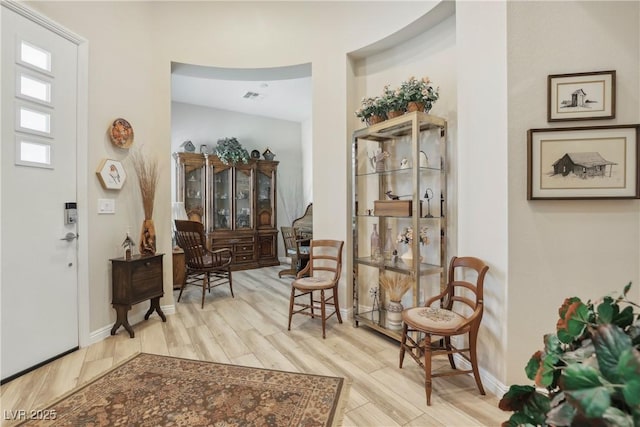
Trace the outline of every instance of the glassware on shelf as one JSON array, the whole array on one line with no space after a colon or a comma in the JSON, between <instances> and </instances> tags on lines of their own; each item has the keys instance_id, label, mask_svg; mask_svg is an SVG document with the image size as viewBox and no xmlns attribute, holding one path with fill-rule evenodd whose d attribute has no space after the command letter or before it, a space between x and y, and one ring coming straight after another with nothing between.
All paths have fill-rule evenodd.
<instances>
[{"instance_id":1,"label":"glassware on shelf","mask_svg":"<svg viewBox=\"0 0 640 427\"><path fill-rule=\"evenodd\" d=\"M392 239L392 232L391 227L387 227L387 231L385 237L385 243L383 251L384 258L387 260L390 260L394 251L394 247Z\"/></svg>"},{"instance_id":2,"label":"glassware on shelf","mask_svg":"<svg viewBox=\"0 0 640 427\"><path fill-rule=\"evenodd\" d=\"M371 234L370 239L371 252L370 252L372 261L373 260L377 260L379 258L380 254L380 237L377 228L377 224L373 224L373 230Z\"/></svg>"}]
</instances>

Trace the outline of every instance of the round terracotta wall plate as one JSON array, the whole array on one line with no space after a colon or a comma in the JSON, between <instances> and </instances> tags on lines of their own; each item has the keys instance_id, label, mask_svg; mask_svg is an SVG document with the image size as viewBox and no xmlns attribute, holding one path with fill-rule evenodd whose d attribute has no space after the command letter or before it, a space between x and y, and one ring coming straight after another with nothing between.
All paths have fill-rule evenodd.
<instances>
[{"instance_id":1,"label":"round terracotta wall plate","mask_svg":"<svg viewBox=\"0 0 640 427\"><path fill-rule=\"evenodd\" d=\"M134 134L133 129L129 122L122 118L117 118L112 124L109 130L109 134L111 141L115 146L119 148L123 148L127 149L131 147L134 141Z\"/></svg>"}]
</instances>

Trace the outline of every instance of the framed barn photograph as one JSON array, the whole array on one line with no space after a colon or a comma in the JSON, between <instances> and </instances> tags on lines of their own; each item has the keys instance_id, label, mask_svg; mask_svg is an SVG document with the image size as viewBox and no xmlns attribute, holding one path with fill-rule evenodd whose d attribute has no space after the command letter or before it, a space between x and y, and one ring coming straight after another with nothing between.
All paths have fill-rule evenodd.
<instances>
[{"instance_id":1,"label":"framed barn photograph","mask_svg":"<svg viewBox=\"0 0 640 427\"><path fill-rule=\"evenodd\" d=\"M616 84L616 70L609 71L548 75L548 122L565 121L607 119L615 118Z\"/></svg>"},{"instance_id":2,"label":"framed barn photograph","mask_svg":"<svg viewBox=\"0 0 640 427\"><path fill-rule=\"evenodd\" d=\"M640 198L639 148L640 124L628 125L541 129L530 129L527 134L528 152L527 176L528 183L527 200L546 199L625 199Z\"/></svg>"}]
</instances>

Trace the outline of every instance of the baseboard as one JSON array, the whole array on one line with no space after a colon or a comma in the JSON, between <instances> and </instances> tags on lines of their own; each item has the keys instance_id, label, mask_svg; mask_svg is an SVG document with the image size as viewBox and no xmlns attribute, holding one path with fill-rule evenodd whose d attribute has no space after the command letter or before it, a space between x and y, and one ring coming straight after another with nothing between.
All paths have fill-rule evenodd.
<instances>
[{"instance_id":1,"label":"baseboard","mask_svg":"<svg viewBox=\"0 0 640 427\"><path fill-rule=\"evenodd\" d=\"M111 329L113 325L111 324L91 332L89 338L89 345L99 342L111 336ZM130 312L128 318L129 322L135 329L135 325L143 321L146 310L140 310L142 311ZM175 304L161 306L162 312L166 315L172 315L176 313ZM120 333L125 329L121 326L116 333ZM157 316L157 313L153 313L152 316Z\"/></svg>"},{"instance_id":2,"label":"baseboard","mask_svg":"<svg viewBox=\"0 0 640 427\"><path fill-rule=\"evenodd\" d=\"M489 373L485 370L480 367L479 370L482 383L486 391L491 393L500 398L508 391L509 387L496 379L493 375ZM471 369L471 363L458 354L454 355L454 359L456 366L463 370Z\"/></svg>"}]
</instances>

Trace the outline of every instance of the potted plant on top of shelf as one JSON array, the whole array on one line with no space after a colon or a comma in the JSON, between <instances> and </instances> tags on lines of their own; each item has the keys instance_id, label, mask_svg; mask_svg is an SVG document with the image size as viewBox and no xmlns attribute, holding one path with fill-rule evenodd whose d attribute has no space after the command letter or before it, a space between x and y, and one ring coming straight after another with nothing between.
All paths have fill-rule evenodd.
<instances>
[{"instance_id":1,"label":"potted plant on top of shelf","mask_svg":"<svg viewBox=\"0 0 640 427\"><path fill-rule=\"evenodd\" d=\"M420 111L429 112L434 102L438 100L439 96L438 89L433 87L429 78L425 77L419 80L412 76L407 80L402 82L399 90L399 94L407 104L407 111Z\"/></svg>"},{"instance_id":2,"label":"potted plant on top of shelf","mask_svg":"<svg viewBox=\"0 0 640 427\"><path fill-rule=\"evenodd\" d=\"M362 99L361 106L358 110L355 111L355 115L368 125L372 125L384 121L386 117L387 106L385 100L381 97L378 96L374 97L366 97Z\"/></svg>"},{"instance_id":3,"label":"potted plant on top of shelf","mask_svg":"<svg viewBox=\"0 0 640 427\"><path fill-rule=\"evenodd\" d=\"M407 102L403 96L401 92L400 88L392 89L389 85L385 85L383 90L382 99L386 107L386 114L389 119L403 115L407 108Z\"/></svg>"},{"instance_id":4,"label":"potted plant on top of shelf","mask_svg":"<svg viewBox=\"0 0 640 427\"><path fill-rule=\"evenodd\" d=\"M632 311L639 305L627 299L630 283L617 298L606 296L595 302L588 301L584 304L578 297L566 298L560 309L555 334L545 334L544 339L544 349L533 354L525 369L528 378L534 381L537 388L531 385L511 385L499 403L500 409L513 412L509 420L501 424L506 427L523 425L586 426L640 426L640 317Z\"/></svg>"},{"instance_id":5,"label":"potted plant on top of shelf","mask_svg":"<svg viewBox=\"0 0 640 427\"><path fill-rule=\"evenodd\" d=\"M239 162L247 164L249 160L250 156L248 152L239 142L235 137L218 139L215 153L225 165L234 165Z\"/></svg>"}]
</instances>

